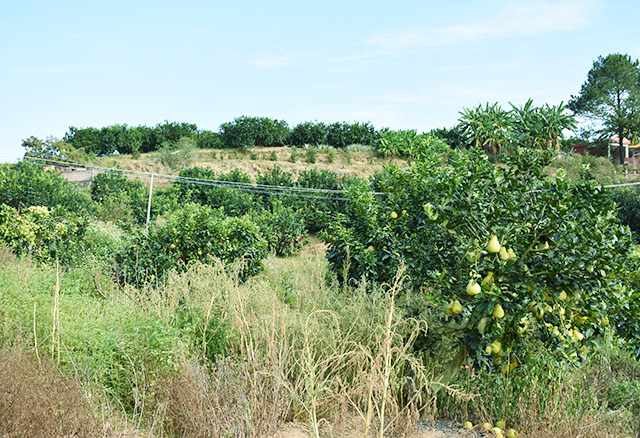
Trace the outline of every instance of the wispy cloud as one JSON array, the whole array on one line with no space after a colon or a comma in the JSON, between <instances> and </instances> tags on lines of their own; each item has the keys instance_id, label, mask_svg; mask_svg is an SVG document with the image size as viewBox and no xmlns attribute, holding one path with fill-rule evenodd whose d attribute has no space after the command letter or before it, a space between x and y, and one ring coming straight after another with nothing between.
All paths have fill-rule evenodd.
<instances>
[{"instance_id":1,"label":"wispy cloud","mask_svg":"<svg viewBox=\"0 0 640 438\"><path fill-rule=\"evenodd\" d=\"M122 40L126 41L130 40L147 39L151 39L157 37L157 35L152 33L143 33L125 30L99 30L95 31L91 31L77 32L67 35L67 38L75 40L107 40L118 41Z\"/></svg>"},{"instance_id":2,"label":"wispy cloud","mask_svg":"<svg viewBox=\"0 0 640 438\"><path fill-rule=\"evenodd\" d=\"M120 71L108 66L82 65L66 65L64 66L36 67L29 67L14 69L13 73L38 74L65 74L88 73L112 73Z\"/></svg>"},{"instance_id":3,"label":"wispy cloud","mask_svg":"<svg viewBox=\"0 0 640 438\"><path fill-rule=\"evenodd\" d=\"M429 98L423 93L409 93L392 92L385 94L372 96L368 99L375 102L383 102L393 104L402 104L421 103L425 102Z\"/></svg>"},{"instance_id":4,"label":"wispy cloud","mask_svg":"<svg viewBox=\"0 0 640 438\"><path fill-rule=\"evenodd\" d=\"M269 55L253 59L247 62L248 65L252 66L269 68L278 67L285 67L294 66L302 61L301 57L291 54L287 55Z\"/></svg>"},{"instance_id":5,"label":"wispy cloud","mask_svg":"<svg viewBox=\"0 0 640 438\"><path fill-rule=\"evenodd\" d=\"M592 13L593 7L590 2L582 1L571 1L549 2L528 1L515 3L508 2L503 4L502 8L491 17L481 17L469 23L426 29L412 29L371 36L364 44L373 47L382 53L396 53L403 50L419 47L441 47L474 40L495 38L540 35L556 32L575 30L588 24Z\"/></svg>"}]
</instances>

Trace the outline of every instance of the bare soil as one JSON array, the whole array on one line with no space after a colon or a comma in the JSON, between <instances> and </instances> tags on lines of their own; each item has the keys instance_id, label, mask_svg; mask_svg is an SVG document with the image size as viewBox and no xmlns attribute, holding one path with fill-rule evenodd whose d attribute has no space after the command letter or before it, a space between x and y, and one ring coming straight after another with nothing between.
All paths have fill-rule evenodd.
<instances>
[{"instance_id":1,"label":"bare soil","mask_svg":"<svg viewBox=\"0 0 640 438\"><path fill-rule=\"evenodd\" d=\"M462 430L458 424L449 422L423 422L417 426L415 434L411 435L411 438L477 438L482 435L472 430ZM310 438L312 435L308 433L302 425L287 424L279 431L275 438ZM351 432L340 431L339 435L334 432L333 436L344 438L356 438L362 435Z\"/></svg>"}]
</instances>

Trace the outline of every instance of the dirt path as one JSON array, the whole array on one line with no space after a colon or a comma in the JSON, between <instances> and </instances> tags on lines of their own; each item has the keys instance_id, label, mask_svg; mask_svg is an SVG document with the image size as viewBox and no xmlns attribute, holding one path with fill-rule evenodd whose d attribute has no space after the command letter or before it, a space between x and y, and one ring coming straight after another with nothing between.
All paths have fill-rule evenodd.
<instances>
[{"instance_id":1,"label":"dirt path","mask_svg":"<svg viewBox=\"0 0 640 438\"><path fill-rule=\"evenodd\" d=\"M462 430L458 424L445 422L429 422L420 424L417 432L411 438L479 438L481 435L473 431ZM306 432L302 426L292 425L285 425L276 436L276 438L310 438L312 435ZM347 438L356 438L360 436L356 434L342 434L338 435L334 433L334 437Z\"/></svg>"}]
</instances>

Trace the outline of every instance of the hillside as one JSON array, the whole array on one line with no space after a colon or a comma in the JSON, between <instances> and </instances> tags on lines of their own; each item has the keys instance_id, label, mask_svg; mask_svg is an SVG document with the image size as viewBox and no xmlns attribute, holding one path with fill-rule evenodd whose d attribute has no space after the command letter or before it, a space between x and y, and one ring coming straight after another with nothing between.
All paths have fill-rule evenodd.
<instances>
[{"instance_id":1,"label":"hillside","mask_svg":"<svg viewBox=\"0 0 640 438\"><path fill-rule=\"evenodd\" d=\"M158 151L142 154L137 157L130 155L115 155L95 158L94 163L106 167L117 167L130 170L168 174L173 174L183 167L209 167L218 174L237 169L249 175L254 179L259 173L263 173L277 164L285 171L295 174L302 170L314 168L336 172L340 176L350 176L367 177L382 169L387 164L394 163L402 167L407 164L407 160L395 158L383 158L375 155L371 148L357 145L339 150L331 147L321 148L269 147L271 148L258 147L247 149L192 149L183 160L179 156L174 167L163 163L162 152Z\"/></svg>"}]
</instances>

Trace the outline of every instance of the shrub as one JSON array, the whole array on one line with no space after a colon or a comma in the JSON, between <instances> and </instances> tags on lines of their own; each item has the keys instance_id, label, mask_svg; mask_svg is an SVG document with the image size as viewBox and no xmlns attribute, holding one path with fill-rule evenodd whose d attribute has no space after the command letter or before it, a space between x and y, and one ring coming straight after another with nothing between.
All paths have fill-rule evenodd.
<instances>
[{"instance_id":1,"label":"shrub","mask_svg":"<svg viewBox=\"0 0 640 438\"><path fill-rule=\"evenodd\" d=\"M294 187L293 174L284 170L277 164L263 172L259 172L256 181L259 186L264 185L268 186L289 187ZM281 202L287 206L295 205L295 198L291 196L289 191L266 188L261 188L261 195L258 195L263 207L268 208L275 202Z\"/></svg>"},{"instance_id":2,"label":"shrub","mask_svg":"<svg viewBox=\"0 0 640 438\"><path fill-rule=\"evenodd\" d=\"M21 162L16 164L0 165L0 204L6 204L17 209L32 206L40 206L75 212L81 214L90 213L93 208L90 197L85 192L77 190L75 186L63 178L58 172L46 170L40 165L26 162Z\"/></svg>"},{"instance_id":3,"label":"shrub","mask_svg":"<svg viewBox=\"0 0 640 438\"><path fill-rule=\"evenodd\" d=\"M317 158L317 154L318 152L317 148L313 147L309 147L306 151L305 156L305 161L310 164L312 164L316 162Z\"/></svg>"},{"instance_id":4,"label":"shrub","mask_svg":"<svg viewBox=\"0 0 640 438\"><path fill-rule=\"evenodd\" d=\"M115 224L107 222L94 221L88 221L81 239L75 239L66 241L64 251L64 261L69 265L85 268L91 267L94 262L105 272L110 272L113 268L115 260L115 255L123 250L126 240L126 233Z\"/></svg>"},{"instance_id":5,"label":"shrub","mask_svg":"<svg viewBox=\"0 0 640 438\"><path fill-rule=\"evenodd\" d=\"M127 282L137 284L150 282L155 283L162 281L164 274L172 269L183 270L191 261L198 260L205 262L211 258L222 260L226 264L239 261L245 262L240 275L244 280L262 270L262 261L266 256L267 245L255 224L246 218L225 217L222 211L195 204L187 204L167 217L164 226L155 225L150 228L148 234L137 234L125 250L117 256L118 266L118 277Z\"/></svg>"},{"instance_id":6,"label":"shrub","mask_svg":"<svg viewBox=\"0 0 640 438\"><path fill-rule=\"evenodd\" d=\"M167 168L173 170L181 170L190 167L193 161L196 145L195 141L189 137L182 137L177 142L171 143L167 141L163 142L161 147L158 152L158 162Z\"/></svg>"},{"instance_id":7,"label":"shrub","mask_svg":"<svg viewBox=\"0 0 640 438\"><path fill-rule=\"evenodd\" d=\"M614 165L612 161L604 157L598 157L590 155L571 154L558 157L550 163L547 169L547 173L554 175L562 168L565 175L570 179L575 181L579 180L594 181L604 185L624 182L624 178L621 174L619 168Z\"/></svg>"},{"instance_id":8,"label":"shrub","mask_svg":"<svg viewBox=\"0 0 640 438\"><path fill-rule=\"evenodd\" d=\"M285 207L281 203L276 200L272 205L270 210L265 210L261 214L252 216L252 220L257 224L268 245L268 250L278 256L283 257L287 257L297 253L301 250L305 243L307 235L302 213L293 211L291 208Z\"/></svg>"},{"instance_id":9,"label":"shrub","mask_svg":"<svg viewBox=\"0 0 640 438\"><path fill-rule=\"evenodd\" d=\"M638 191L625 188L615 188L610 190L610 195L618 206L618 216L623 224L628 225L631 230L637 234L635 236L636 240L640 240L640 195Z\"/></svg>"},{"instance_id":10,"label":"shrub","mask_svg":"<svg viewBox=\"0 0 640 438\"><path fill-rule=\"evenodd\" d=\"M206 130L202 130L197 133L195 138L196 140L197 147L201 149L219 149L223 147L219 134L216 132Z\"/></svg>"},{"instance_id":11,"label":"shrub","mask_svg":"<svg viewBox=\"0 0 640 438\"><path fill-rule=\"evenodd\" d=\"M230 148L236 148L258 146L270 147L277 146L283 146L288 143L290 134L290 129L285 121L278 120L265 117L256 117L242 116L237 118L232 122L223 123L220 127L220 140L225 147Z\"/></svg>"},{"instance_id":12,"label":"shrub","mask_svg":"<svg viewBox=\"0 0 640 438\"><path fill-rule=\"evenodd\" d=\"M252 187L246 186L252 182L250 176L236 169L224 174L216 175L212 169L195 167L180 172L179 176L187 179L208 180L213 181L201 183L179 182L174 184L180 200L193 202L215 208L222 207L227 215L234 216L242 216L255 209L257 196ZM241 184L234 185L233 182Z\"/></svg>"},{"instance_id":13,"label":"shrub","mask_svg":"<svg viewBox=\"0 0 640 438\"><path fill-rule=\"evenodd\" d=\"M365 123L356 122L351 124L345 122L339 123L337 122L329 125L327 133L327 144L336 148L345 148L352 144L373 145L377 136L375 129L369 122Z\"/></svg>"},{"instance_id":14,"label":"shrub","mask_svg":"<svg viewBox=\"0 0 640 438\"><path fill-rule=\"evenodd\" d=\"M134 222L141 224L145 222L146 218L148 198L148 187L138 179L132 180L120 174L100 173L94 177L90 189L91 197L99 206L97 213L98 217L103 220Z\"/></svg>"},{"instance_id":15,"label":"shrub","mask_svg":"<svg viewBox=\"0 0 640 438\"><path fill-rule=\"evenodd\" d=\"M327 143L327 125L321 122L303 122L294 127L291 134L291 144L295 146L306 146L304 145L317 146Z\"/></svg>"},{"instance_id":16,"label":"shrub","mask_svg":"<svg viewBox=\"0 0 640 438\"><path fill-rule=\"evenodd\" d=\"M295 208L303 213L307 228L312 232L316 232L324 228L325 215L330 212L339 212L344 211L344 201L330 199L332 198L344 198L343 194L338 192L334 193L320 192L315 193L311 192L304 193L307 197L296 200ZM298 186L303 188L338 191L343 189L342 185L338 181L338 175L334 172L327 170L319 170L314 168L301 171L298 176Z\"/></svg>"},{"instance_id":17,"label":"shrub","mask_svg":"<svg viewBox=\"0 0 640 438\"><path fill-rule=\"evenodd\" d=\"M35 206L28 207L21 212L16 209L5 204L0 204L0 236L3 242L11 248L19 256L28 256L40 261L46 261L59 257L64 264L68 261L69 253L69 245L76 241L81 240L84 234L87 224L85 219L68 212L56 210L51 210L47 207Z\"/></svg>"},{"instance_id":18,"label":"shrub","mask_svg":"<svg viewBox=\"0 0 640 438\"><path fill-rule=\"evenodd\" d=\"M540 338L564 358L580 356L584 344L589 345L593 334L601 331L600 320L615 314L615 309L630 305L622 265L630 246L628 231L618 224L613 202L592 183L544 178L542 171L549 158L547 154L523 150L505 158L507 166L492 166L482 151L451 151L450 157L434 156L417 161L407 170L391 167L376 177L375 185L385 196L374 196L369 186L363 183L351 187L345 215L336 215L323 237L330 245L327 255L331 268L343 276L358 279L363 276L373 281L390 282L401 263L406 266L410 286L442 306L443 320L453 324L460 330L460 342L469 349L477 363L499 367L502 362L499 352L520 354L524 339Z\"/></svg>"}]
</instances>

